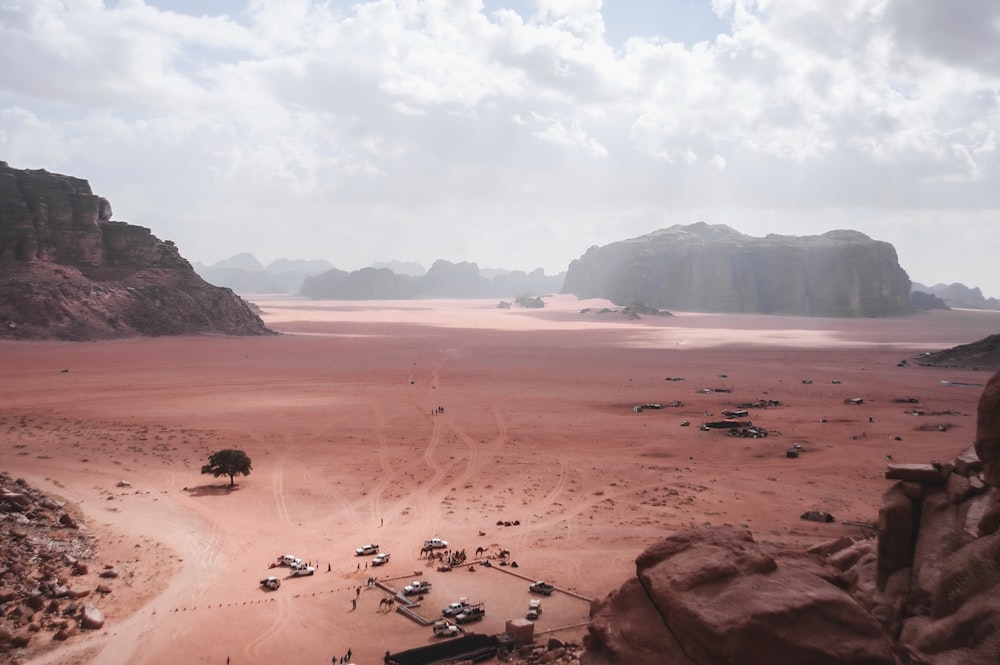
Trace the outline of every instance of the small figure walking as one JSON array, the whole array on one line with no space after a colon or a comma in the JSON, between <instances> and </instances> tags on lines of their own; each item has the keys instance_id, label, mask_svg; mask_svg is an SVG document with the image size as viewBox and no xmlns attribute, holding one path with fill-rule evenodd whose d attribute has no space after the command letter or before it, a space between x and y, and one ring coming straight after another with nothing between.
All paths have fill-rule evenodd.
<instances>
[{"instance_id":1,"label":"small figure walking","mask_svg":"<svg viewBox=\"0 0 1000 665\"><path fill-rule=\"evenodd\" d=\"M357 569L355 570L360 571L361 567L360 566L360 561L357 565ZM367 566L367 563L366 564Z\"/></svg>"},{"instance_id":2,"label":"small figure walking","mask_svg":"<svg viewBox=\"0 0 1000 665\"><path fill-rule=\"evenodd\" d=\"M226 665L230 665L230 658L231 657L227 656L226 663Z\"/></svg>"},{"instance_id":3,"label":"small figure walking","mask_svg":"<svg viewBox=\"0 0 1000 665\"><path fill-rule=\"evenodd\" d=\"M361 586L358 586L356 589L356 597L359 597L361 592Z\"/></svg>"},{"instance_id":4,"label":"small figure walking","mask_svg":"<svg viewBox=\"0 0 1000 665\"><path fill-rule=\"evenodd\" d=\"M332 564L330 563L328 563L328 572L331 572L332 568L331 567Z\"/></svg>"},{"instance_id":5,"label":"small figure walking","mask_svg":"<svg viewBox=\"0 0 1000 665\"><path fill-rule=\"evenodd\" d=\"M384 526L384 518L380 518L380 527L383 526Z\"/></svg>"},{"instance_id":6,"label":"small figure walking","mask_svg":"<svg viewBox=\"0 0 1000 665\"><path fill-rule=\"evenodd\" d=\"M350 662L351 661L352 653L351 649L349 648L347 651L346 657L348 662Z\"/></svg>"},{"instance_id":7,"label":"small figure walking","mask_svg":"<svg viewBox=\"0 0 1000 665\"><path fill-rule=\"evenodd\" d=\"M356 599L352 599L352 610L356 610L357 604L357 599L355 598Z\"/></svg>"}]
</instances>

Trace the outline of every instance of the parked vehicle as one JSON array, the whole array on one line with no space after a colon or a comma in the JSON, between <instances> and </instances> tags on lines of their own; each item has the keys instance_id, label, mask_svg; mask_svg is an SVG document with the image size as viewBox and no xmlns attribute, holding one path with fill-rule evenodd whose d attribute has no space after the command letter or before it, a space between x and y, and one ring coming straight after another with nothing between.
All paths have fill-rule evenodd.
<instances>
[{"instance_id":1,"label":"parked vehicle","mask_svg":"<svg viewBox=\"0 0 1000 665\"><path fill-rule=\"evenodd\" d=\"M379 544L367 544L359 547L355 550L357 556L361 556L365 555L376 554L379 552Z\"/></svg>"},{"instance_id":2,"label":"parked vehicle","mask_svg":"<svg viewBox=\"0 0 1000 665\"><path fill-rule=\"evenodd\" d=\"M303 561L299 558L293 555L288 554L277 557L277 565L282 566L289 566L300 565Z\"/></svg>"},{"instance_id":3,"label":"parked vehicle","mask_svg":"<svg viewBox=\"0 0 1000 665\"><path fill-rule=\"evenodd\" d=\"M529 609L527 613L526 618L530 620L537 620L542 612L541 603L540 599L532 599L529 603Z\"/></svg>"},{"instance_id":4,"label":"parked vehicle","mask_svg":"<svg viewBox=\"0 0 1000 665\"><path fill-rule=\"evenodd\" d=\"M371 562L372 566L380 566L386 563L390 560L390 553L381 553L374 557Z\"/></svg>"},{"instance_id":5,"label":"parked vehicle","mask_svg":"<svg viewBox=\"0 0 1000 665\"><path fill-rule=\"evenodd\" d=\"M471 604L466 610L455 616L455 623L460 624L481 620L485 615L485 608L484 603L479 603Z\"/></svg>"},{"instance_id":6,"label":"parked vehicle","mask_svg":"<svg viewBox=\"0 0 1000 665\"><path fill-rule=\"evenodd\" d=\"M469 606L468 598L463 597L451 603L442 610L442 616L449 617L455 616L466 610Z\"/></svg>"},{"instance_id":7,"label":"parked vehicle","mask_svg":"<svg viewBox=\"0 0 1000 665\"><path fill-rule=\"evenodd\" d=\"M437 620L433 626L433 635L440 637L450 637L459 635L461 632L461 628L457 625L447 620Z\"/></svg>"},{"instance_id":8,"label":"parked vehicle","mask_svg":"<svg viewBox=\"0 0 1000 665\"><path fill-rule=\"evenodd\" d=\"M404 587L403 591L404 595L410 595L421 594L429 592L432 587L432 583L422 580L415 580Z\"/></svg>"},{"instance_id":9,"label":"parked vehicle","mask_svg":"<svg viewBox=\"0 0 1000 665\"><path fill-rule=\"evenodd\" d=\"M448 547L448 542L439 538L433 538L424 541L424 547L432 549L444 549Z\"/></svg>"},{"instance_id":10,"label":"parked vehicle","mask_svg":"<svg viewBox=\"0 0 1000 665\"><path fill-rule=\"evenodd\" d=\"M529 585L529 592L541 594L546 596L551 595L555 588L554 586L543 581L537 581Z\"/></svg>"},{"instance_id":11,"label":"parked vehicle","mask_svg":"<svg viewBox=\"0 0 1000 665\"><path fill-rule=\"evenodd\" d=\"M316 568L312 566L308 566L303 564L299 564L291 567L290 575L294 577L303 576L309 576L315 574Z\"/></svg>"},{"instance_id":12,"label":"parked vehicle","mask_svg":"<svg viewBox=\"0 0 1000 665\"><path fill-rule=\"evenodd\" d=\"M271 590L276 590L281 586L281 581L278 577L270 576L265 578L260 581L260 585L266 589Z\"/></svg>"}]
</instances>

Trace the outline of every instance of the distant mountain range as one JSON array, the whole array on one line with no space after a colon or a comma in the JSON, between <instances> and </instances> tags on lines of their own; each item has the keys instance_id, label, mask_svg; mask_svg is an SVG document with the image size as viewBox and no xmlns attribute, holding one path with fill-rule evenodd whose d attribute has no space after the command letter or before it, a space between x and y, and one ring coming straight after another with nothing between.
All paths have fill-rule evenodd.
<instances>
[{"instance_id":1,"label":"distant mountain range","mask_svg":"<svg viewBox=\"0 0 1000 665\"><path fill-rule=\"evenodd\" d=\"M530 273L500 269L481 269L474 263L437 260L428 271L418 263L398 261L379 262L369 267L351 272L340 270L323 260L277 260L265 267L252 254L242 253L209 266L193 263L194 270L209 283L227 287L240 294L292 294L317 299L394 299L444 297L467 298L513 298L527 294L537 295L561 292L565 273L549 276L540 268Z\"/></svg>"},{"instance_id":2,"label":"distant mountain range","mask_svg":"<svg viewBox=\"0 0 1000 665\"><path fill-rule=\"evenodd\" d=\"M911 288L912 292L921 292L930 294L942 300L948 307L955 308L983 309L996 310L1000 309L1000 300L992 297L985 298L978 287L970 288L961 283L943 284L937 284L933 286L926 286L916 282L911 282Z\"/></svg>"}]
</instances>

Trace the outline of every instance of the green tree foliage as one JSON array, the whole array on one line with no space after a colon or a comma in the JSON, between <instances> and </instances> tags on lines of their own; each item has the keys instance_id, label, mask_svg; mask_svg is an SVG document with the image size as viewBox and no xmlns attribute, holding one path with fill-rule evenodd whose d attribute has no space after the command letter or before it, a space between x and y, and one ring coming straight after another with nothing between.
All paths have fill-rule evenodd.
<instances>
[{"instance_id":1,"label":"green tree foliage","mask_svg":"<svg viewBox=\"0 0 1000 665\"><path fill-rule=\"evenodd\" d=\"M216 477L229 476L232 485L234 485L234 478L237 473L248 477L251 471L251 461L244 451L233 449L223 449L210 454L208 464L202 466L201 473L214 475Z\"/></svg>"}]
</instances>

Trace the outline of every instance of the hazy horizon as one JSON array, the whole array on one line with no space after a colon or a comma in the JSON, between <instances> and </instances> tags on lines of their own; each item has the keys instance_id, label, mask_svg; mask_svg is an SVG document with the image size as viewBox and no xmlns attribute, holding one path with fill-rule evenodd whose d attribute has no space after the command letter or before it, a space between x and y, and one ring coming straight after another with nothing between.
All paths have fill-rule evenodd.
<instances>
[{"instance_id":1,"label":"hazy horizon","mask_svg":"<svg viewBox=\"0 0 1000 665\"><path fill-rule=\"evenodd\" d=\"M747 235L815 235L848 228L892 244L911 280L927 285L959 283L1000 297L1000 273L994 269L1000 226L1000 5L981 1L949 5L930 0L855 0L846 3L766 2L759 0L664 0L654 3L589 0L217 0L83 0L68 2L0 0L0 57L16 66L0 68L0 158L14 167L47 170L87 179L113 206L115 219L147 227L192 261L209 265L246 251L266 265L277 259L323 259L346 271L385 261L470 261L484 268L560 273L586 250L681 223L725 224Z\"/></svg>"}]
</instances>

